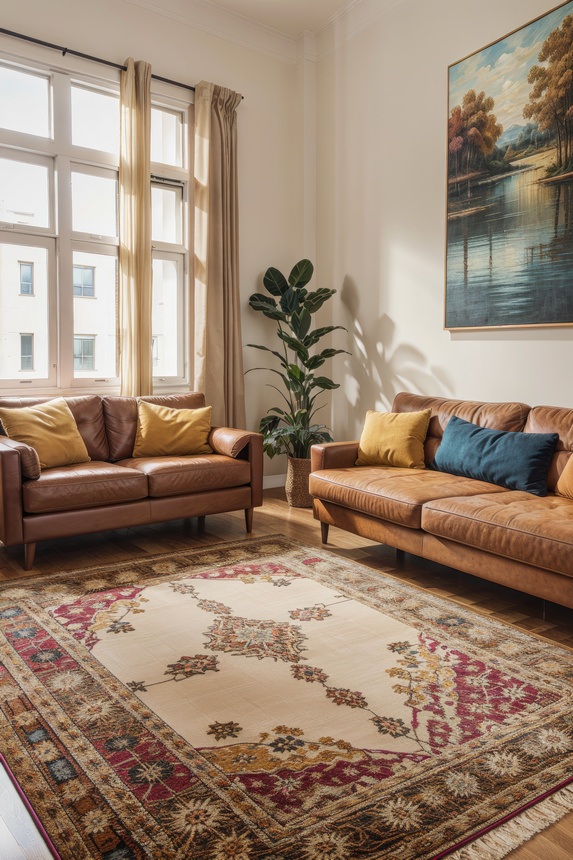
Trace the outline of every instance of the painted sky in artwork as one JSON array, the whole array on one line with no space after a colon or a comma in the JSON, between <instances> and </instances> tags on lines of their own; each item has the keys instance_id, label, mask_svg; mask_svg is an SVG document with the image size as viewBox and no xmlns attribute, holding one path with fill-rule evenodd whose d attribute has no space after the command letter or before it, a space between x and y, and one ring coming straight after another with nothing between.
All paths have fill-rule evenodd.
<instances>
[{"instance_id":1,"label":"painted sky in artwork","mask_svg":"<svg viewBox=\"0 0 573 860\"><path fill-rule=\"evenodd\" d=\"M538 63L538 55L543 43L551 31L559 26L565 17L573 13L573 0L506 37L449 67L449 113L456 105L461 105L464 94L472 88L478 93L482 91L495 102L493 112L505 131L514 124L525 125L527 121L523 116L523 109L529 100L529 94L532 88L527 79L530 68Z\"/></svg>"}]
</instances>

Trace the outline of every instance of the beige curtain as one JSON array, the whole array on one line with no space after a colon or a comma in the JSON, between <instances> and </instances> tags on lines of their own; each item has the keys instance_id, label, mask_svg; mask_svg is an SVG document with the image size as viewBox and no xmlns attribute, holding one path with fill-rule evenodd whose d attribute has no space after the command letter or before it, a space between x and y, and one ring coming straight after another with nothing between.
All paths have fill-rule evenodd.
<instances>
[{"instance_id":1,"label":"beige curtain","mask_svg":"<svg viewBox=\"0 0 573 860\"><path fill-rule=\"evenodd\" d=\"M152 374L152 328L151 202L150 179L151 65L129 58L126 62L127 70L121 73L120 89L121 139L119 177L119 318L120 394L134 396L151 394L153 385Z\"/></svg>"},{"instance_id":2,"label":"beige curtain","mask_svg":"<svg viewBox=\"0 0 573 860\"><path fill-rule=\"evenodd\" d=\"M205 393L206 400L213 408L212 418L213 424L242 428L246 427L240 308L238 257L237 123L236 110L242 96L230 90L207 82L201 82L195 89L195 213L194 246L195 255L194 332L194 388Z\"/></svg>"}]
</instances>

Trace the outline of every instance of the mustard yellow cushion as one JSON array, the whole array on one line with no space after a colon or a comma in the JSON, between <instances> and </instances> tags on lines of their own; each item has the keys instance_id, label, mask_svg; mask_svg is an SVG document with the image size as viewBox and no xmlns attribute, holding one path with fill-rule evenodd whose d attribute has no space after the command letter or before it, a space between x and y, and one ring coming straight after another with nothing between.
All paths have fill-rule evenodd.
<instances>
[{"instance_id":1,"label":"mustard yellow cushion","mask_svg":"<svg viewBox=\"0 0 573 860\"><path fill-rule=\"evenodd\" d=\"M573 454L571 454L557 482L555 489L556 493L567 498L573 499Z\"/></svg>"},{"instance_id":2,"label":"mustard yellow cushion","mask_svg":"<svg viewBox=\"0 0 573 860\"><path fill-rule=\"evenodd\" d=\"M27 407L0 407L0 420L8 437L24 443L35 449L38 455L42 469L68 465L89 461L90 457L71 411L64 398L56 398L46 402Z\"/></svg>"},{"instance_id":3,"label":"mustard yellow cushion","mask_svg":"<svg viewBox=\"0 0 573 860\"><path fill-rule=\"evenodd\" d=\"M428 409L417 412L393 413L383 413L372 411L367 412L364 426L359 443L358 456L355 465L362 466L376 465L425 469L424 446L432 410Z\"/></svg>"},{"instance_id":4,"label":"mustard yellow cushion","mask_svg":"<svg viewBox=\"0 0 573 860\"><path fill-rule=\"evenodd\" d=\"M193 409L167 407L140 400L138 400L138 420L133 457L174 456L213 453L208 441L211 426L211 406Z\"/></svg>"}]
</instances>

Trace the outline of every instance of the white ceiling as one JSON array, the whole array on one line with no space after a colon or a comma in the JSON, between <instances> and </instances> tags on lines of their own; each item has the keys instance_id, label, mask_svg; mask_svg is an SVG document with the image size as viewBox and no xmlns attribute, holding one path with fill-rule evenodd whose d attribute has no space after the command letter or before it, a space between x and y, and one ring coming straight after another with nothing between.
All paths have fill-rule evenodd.
<instances>
[{"instance_id":1,"label":"white ceiling","mask_svg":"<svg viewBox=\"0 0 573 860\"><path fill-rule=\"evenodd\" d=\"M289 36L296 37L305 29L316 33L325 23L346 6L350 5L349 0L205 0L209 5L216 6L276 30Z\"/></svg>"}]
</instances>

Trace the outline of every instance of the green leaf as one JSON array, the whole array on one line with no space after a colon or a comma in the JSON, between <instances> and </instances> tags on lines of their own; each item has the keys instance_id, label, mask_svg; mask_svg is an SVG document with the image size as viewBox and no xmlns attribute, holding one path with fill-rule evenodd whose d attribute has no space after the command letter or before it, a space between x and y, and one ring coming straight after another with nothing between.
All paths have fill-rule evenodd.
<instances>
[{"instance_id":1,"label":"green leaf","mask_svg":"<svg viewBox=\"0 0 573 860\"><path fill-rule=\"evenodd\" d=\"M277 269L273 267L269 267L263 277L263 283L268 292L272 295L279 297L288 289L288 284L283 274Z\"/></svg>"},{"instance_id":2,"label":"green leaf","mask_svg":"<svg viewBox=\"0 0 573 860\"><path fill-rule=\"evenodd\" d=\"M305 346L309 347L313 345L319 341L322 337L330 333L335 330L340 329L346 331L346 329L342 326L326 326L314 330L304 338L304 342Z\"/></svg>"},{"instance_id":3,"label":"green leaf","mask_svg":"<svg viewBox=\"0 0 573 860\"><path fill-rule=\"evenodd\" d=\"M294 266L289 276L289 283L291 287L296 289L305 286L311 280L314 270L312 263L307 259L303 259Z\"/></svg>"},{"instance_id":4,"label":"green leaf","mask_svg":"<svg viewBox=\"0 0 573 860\"><path fill-rule=\"evenodd\" d=\"M325 302L336 293L336 289L320 288L318 290L308 293L304 302L304 306L310 314L316 313Z\"/></svg>"},{"instance_id":5,"label":"green leaf","mask_svg":"<svg viewBox=\"0 0 573 860\"><path fill-rule=\"evenodd\" d=\"M339 384L334 383L333 381L326 377L316 377L314 380L314 385L324 390L330 390L335 389L340 387Z\"/></svg>"},{"instance_id":6,"label":"green leaf","mask_svg":"<svg viewBox=\"0 0 573 860\"><path fill-rule=\"evenodd\" d=\"M283 312L287 315L291 315L297 311L298 311L300 305L298 293L289 287L285 293L282 296L280 300L280 305Z\"/></svg>"},{"instance_id":7,"label":"green leaf","mask_svg":"<svg viewBox=\"0 0 573 860\"><path fill-rule=\"evenodd\" d=\"M302 363L306 365L309 355L308 351L302 342L283 331L278 332L279 338L292 350L293 350Z\"/></svg>"},{"instance_id":8,"label":"green leaf","mask_svg":"<svg viewBox=\"0 0 573 860\"><path fill-rule=\"evenodd\" d=\"M295 332L296 336L301 340L306 336L309 330L312 320L311 315L304 305L300 310L295 312L292 314L291 323L292 328Z\"/></svg>"},{"instance_id":9,"label":"green leaf","mask_svg":"<svg viewBox=\"0 0 573 860\"><path fill-rule=\"evenodd\" d=\"M265 346L261 345L251 344L247 344L248 347L254 348L260 350L269 352L279 359L280 362L284 365L286 365L285 359L280 353ZM244 372L247 373L255 369L261 369L259 368L251 368Z\"/></svg>"}]
</instances>

